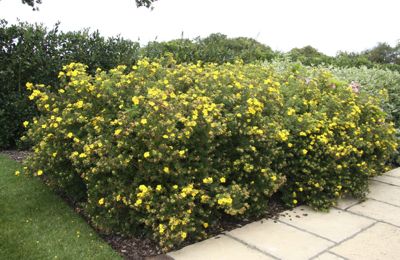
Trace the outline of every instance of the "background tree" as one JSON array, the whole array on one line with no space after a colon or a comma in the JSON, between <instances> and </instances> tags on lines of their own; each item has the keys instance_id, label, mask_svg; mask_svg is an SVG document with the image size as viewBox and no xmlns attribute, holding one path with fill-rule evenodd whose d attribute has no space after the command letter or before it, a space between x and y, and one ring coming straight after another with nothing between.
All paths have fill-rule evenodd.
<instances>
[{"instance_id":1,"label":"background tree","mask_svg":"<svg viewBox=\"0 0 400 260\"><path fill-rule=\"evenodd\" d=\"M43 2L40 0L22 0L22 3L25 4L26 4L32 7L33 9L33 11L38 10L40 9L36 6L34 5L36 4L40 4Z\"/></svg>"},{"instance_id":2,"label":"background tree","mask_svg":"<svg viewBox=\"0 0 400 260\"><path fill-rule=\"evenodd\" d=\"M158 0L135 0L136 4L138 8L142 6L153 9L152 3L153 5L153 3ZM36 6L38 5L35 6L35 4L43 4L41 0L22 0L22 3L25 4L26 4L32 7L34 11L40 9Z\"/></svg>"},{"instance_id":3,"label":"background tree","mask_svg":"<svg viewBox=\"0 0 400 260\"><path fill-rule=\"evenodd\" d=\"M370 69L373 65L373 63L368 60L365 56L364 54L359 53L355 52L339 51L336 54L334 63L336 66L343 67L355 67L366 66Z\"/></svg>"},{"instance_id":4,"label":"background tree","mask_svg":"<svg viewBox=\"0 0 400 260\"><path fill-rule=\"evenodd\" d=\"M374 63L382 63L380 64L394 63L395 55L396 57L395 51L396 47L392 48L389 44L385 42L383 43L379 42L376 46L369 50L364 51L363 53L366 57L369 60Z\"/></svg>"},{"instance_id":5,"label":"background tree","mask_svg":"<svg viewBox=\"0 0 400 260\"><path fill-rule=\"evenodd\" d=\"M317 49L312 47L312 46L309 45L302 48L294 48L289 52L293 55L298 57L311 58L322 57L325 55L317 50Z\"/></svg>"},{"instance_id":6,"label":"background tree","mask_svg":"<svg viewBox=\"0 0 400 260\"><path fill-rule=\"evenodd\" d=\"M397 40L397 45L394 47L393 62L398 65L400 65L400 39Z\"/></svg>"},{"instance_id":7,"label":"background tree","mask_svg":"<svg viewBox=\"0 0 400 260\"><path fill-rule=\"evenodd\" d=\"M304 64L302 65L312 66L316 66L323 63L326 64L332 64L334 58L326 55L320 52L315 48L309 45L302 48L293 48L289 53L293 61L300 61Z\"/></svg>"}]
</instances>

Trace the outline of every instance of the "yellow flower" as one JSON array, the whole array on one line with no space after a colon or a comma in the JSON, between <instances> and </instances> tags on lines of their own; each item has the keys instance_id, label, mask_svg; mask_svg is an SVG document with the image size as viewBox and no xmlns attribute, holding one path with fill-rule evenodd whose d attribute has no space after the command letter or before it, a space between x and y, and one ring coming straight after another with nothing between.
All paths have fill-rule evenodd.
<instances>
[{"instance_id":1,"label":"yellow flower","mask_svg":"<svg viewBox=\"0 0 400 260\"><path fill-rule=\"evenodd\" d=\"M39 176L43 174L43 171L41 170L39 170L37 174Z\"/></svg>"},{"instance_id":2,"label":"yellow flower","mask_svg":"<svg viewBox=\"0 0 400 260\"><path fill-rule=\"evenodd\" d=\"M227 180L223 177L221 178L220 179L221 183L225 183L226 181Z\"/></svg>"},{"instance_id":3,"label":"yellow flower","mask_svg":"<svg viewBox=\"0 0 400 260\"><path fill-rule=\"evenodd\" d=\"M288 110L287 114L290 115L291 115L296 112L295 110L291 108L291 109Z\"/></svg>"},{"instance_id":4,"label":"yellow flower","mask_svg":"<svg viewBox=\"0 0 400 260\"><path fill-rule=\"evenodd\" d=\"M55 156L56 158L57 153L58 152L52 154L54 158Z\"/></svg>"},{"instance_id":5,"label":"yellow flower","mask_svg":"<svg viewBox=\"0 0 400 260\"><path fill-rule=\"evenodd\" d=\"M164 170L164 172L168 173L169 172L169 168L167 167L165 167Z\"/></svg>"},{"instance_id":6,"label":"yellow flower","mask_svg":"<svg viewBox=\"0 0 400 260\"><path fill-rule=\"evenodd\" d=\"M304 132L300 132L300 136L306 136L308 135Z\"/></svg>"},{"instance_id":7,"label":"yellow flower","mask_svg":"<svg viewBox=\"0 0 400 260\"><path fill-rule=\"evenodd\" d=\"M68 137L71 138L72 138L73 134L70 132L69 134L68 132Z\"/></svg>"},{"instance_id":8,"label":"yellow flower","mask_svg":"<svg viewBox=\"0 0 400 260\"><path fill-rule=\"evenodd\" d=\"M150 156L150 153L149 152L145 152L144 155L145 159L146 158Z\"/></svg>"},{"instance_id":9,"label":"yellow flower","mask_svg":"<svg viewBox=\"0 0 400 260\"><path fill-rule=\"evenodd\" d=\"M122 130L121 129L117 129L116 131L115 129L115 135L119 135Z\"/></svg>"},{"instance_id":10,"label":"yellow flower","mask_svg":"<svg viewBox=\"0 0 400 260\"><path fill-rule=\"evenodd\" d=\"M303 188L299 188L300 193L302 190L303 192Z\"/></svg>"},{"instance_id":11,"label":"yellow flower","mask_svg":"<svg viewBox=\"0 0 400 260\"><path fill-rule=\"evenodd\" d=\"M181 236L183 237L181 238L186 238L187 234L188 233L183 232Z\"/></svg>"},{"instance_id":12,"label":"yellow flower","mask_svg":"<svg viewBox=\"0 0 400 260\"><path fill-rule=\"evenodd\" d=\"M33 84L28 82L27 84L26 82L26 86L28 90L32 90Z\"/></svg>"},{"instance_id":13,"label":"yellow flower","mask_svg":"<svg viewBox=\"0 0 400 260\"><path fill-rule=\"evenodd\" d=\"M203 181L204 183L209 184L213 182L213 179L210 177L206 178L204 178Z\"/></svg>"},{"instance_id":14,"label":"yellow flower","mask_svg":"<svg viewBox=\"0 0 400 260\"><path fill-rule=\"evenodd\" d=\"M297 200L293 200L293 203L296 204L297 204Z\"/></svg>"},{"instance_id":15,"label":"yellow flower","mask_svg":"<svg viewBox=\"0 0 400 260\"><path fill-rule=\"evenodd\" d=\"M147 119L142 119L141 122L142 124L146 124L147 123Z\"/></svg>"},{"instance_id":16,"label":"yellow flower","mask_svg":"<svg viewBox=\"0 0 400 260\"><path fill-rule=\"evenodd\" d=\"M203 225L206 229L208 227L208 223L204 223Z\"/></svg>"},{"instance_id":17,"label":"yellow flower","mask_svg":"<svg viewBox=\"0 0 400 260\"><path fill-rule=\"evenodd\" d=\"M159 191L162 189L161 185L157 185L156 189Z\"/></svg>"},{"instance_id":18,"label":"yellow flower","mask_svg":"<svg viewBox=\"0 0 400 260\"><path fill-rule=\"evenodd\" d=\"M302 154L307 154L309 152L305 149L304 148L302 152L304 153Z\"/></svg>"},{"instance_id":19,"label":"yellow flower","mask_svg":"<svg viewBox=\"0 0 400 260\"><path fill-rule=\"evenodd\" d=\"M139 188L139 190L144 192L144 193L149 189L144 185L140 185Z\"/></svg>"},{"instance_id":20,"label":"yellow flower","mask_svg":"<svg viewBox=\"0 0 400 260\"><path fill-rule=\"evenodd\" d=\"M293 146L292 143L288 143L288 147L292 147Z\"/></svg>"},{"instance_id":21,"label":"yellow flower","mask_svg":"<svg viewBox=\"0 0 400 260\"><path fill-rule=\"evenodd\" d=\"M302 118L298 118L298 121L301 122L302 122L303 119Z\"/></svg>"},{"instance_id":22,"label":"yellow flower","mask_svg":"<svg viewBox=\"0 0 400 260\"><path fill-rule=\"evenodd\" d=\"M159 232L162 233L164 232L164 229L162 224L159 224Z\"/></svg>"},{"instance_id":23,"label":"yellow flower","mask_svg":"<svg viewBox=\"0 0 400 260\"><path fill-rule=\"evenodd\" d=\"M121 197L119 194L116 198L117 201L120 201Z\"/></svg>"},{"instance_id":24,"label":"yellow flower","mask_svg":"<svg viewBox=\"0 0 400 260\"><path fill-rule=\"evenodd\" d=\"M43 124L42 127L44 129L48 126L45 124Z\"/></svg>"},{"instance_id":25,"label":"yellow flower","mask_svg":"<svg viewBox=\"0 0 400 260\"><path fill-rule=\"evenodd\" d=\"M97 202L101 205L104 204L104 198L102 198Z\"/></svg>"},{"instance_id":26,"label":"yellow flower","mask_svg":"<svg viewBox=\"0 0 400 260\"><path fill-rule=\"evenodd\" d=\"M319 183L316 183L315 186L316 187L318 188L319 187Z\"/></svg>"},{"instance_id":27,"label":"yellow flower","mask_svg":"<svg viewBox=\"0 0 400 260\"><path fill-rule=\"evenodd\" d=\"M180 153L178 154L182 155L186 152L182 150L178 152Z\"/></svg>"},{"instance_id":28,"label":"yellow flower","mask_svg":"<svg viewBox=\"0 0 400 260\"><path fill-rule=\"evenodd\" d=\"M15 175L19 176L18 175L21 173L19 171L15 171Z\"/></svg>"},{"instance_id":29,"label":"yellow flower","mask_svg":"<svg viewBox=\"0 0 400 260\"><path fill-rule=\"evenodd\" d=\"M173 187L174 189L178 189L178 185L174 185Z\"/></svg>"},{"instance_id":30,"label":"yellow flower","mask_svg":"<svg viewBox=\"0 0 400 260\"><path fill-rule=\"evenodd\" d=\"M29 122L27 121L26 120L23 124L25 128L28 126Z\"/></svg>"},{"instance_id":31,"label":"yellow flower","mask_svg":"<svg viewBox=\"0 0 400 260\"><path fill-rule=\"evenodd\" d=\"M271 178L274 182L277 178L275 175L271 177Z\"/></svg>"}]
</instances>

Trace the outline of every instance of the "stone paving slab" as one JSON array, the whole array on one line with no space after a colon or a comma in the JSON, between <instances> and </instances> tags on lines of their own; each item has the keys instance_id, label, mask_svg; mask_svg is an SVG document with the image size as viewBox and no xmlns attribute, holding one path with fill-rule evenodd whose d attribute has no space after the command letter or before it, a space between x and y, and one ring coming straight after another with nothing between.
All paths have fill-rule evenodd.
<instances>
[{"instance_id":1,"label":"stone paving slab","mask_svg":"<svg viewBox=\"0 0 400 260\"><path fill-rule=\"evenodd\" d=\"M369 186L371 193L368 194L367 197L376 200L388 203L396 206L400 206L400 190L398 186L395 186L380 182L372 180Z\"/></svg>"},{"instance_id":2,"label":"stone paving slab","mask_svg":"<svg viewBox=\"0 0 400 260\"><path fill-rule=\"evenodd\" d=\"M385 173L384 174L384 175L393 177L400 178L400 167L397 168L392 170Z\"/></svg>"},{"instance_id":3,"label":"stone paving slab","mask_svg":"<svg viewBox=\"0 0 400 260\"><path fill-rule=\"evenodd\" d=\"M300 230L278 221L275 224L273 220L264 220L262 225L261 221L254 222L243 227L234 230L227 233L227 235L231 236L273 256L280 259L291 260L291 259L296 260L309 259L329 247L334 245L334 243L325 239L321 238L317 236Z\"/></svg>"},{"instance_id":4,"label":"stone paving slab","mask_svg":"<svg viewBox=\"0 0 400 260\"><path fill-rule=\"evenodd\" d=\"M212 238L186 247L180 250L166 254L172 259L179 260L190 259L197 260L253 259L268 260L272 259L293 260L309 259L316 260L359 260L370 259L385 260L400 259L400 167L371 180L370 185L371 193L366 196L370 199L363 202L350 196L344 197L336 206L332 208L330 213L316 212L311 207L303 206L282 213L286 217L280 217L278 221L270 220L264 220L251 223L245 226L220 235L218 239Z\"/></svg>"},{"instance_id":5,"label":"stone paving slab","mask_svg":"<svg viewBox=\"0 0 400 260\"><path fill-rule=\"evenodd\" d=\"M347 259L356 260L376 259L377 260L398 260L400 256L400 228L384 223L378 223L373 226L356 235L356 236L329 250L330 251Z\"/></svg>"},{"instance_id":6,"label":"stone paving slab","mask_svg":"<svg viewBox=\"0 0 400 260\"><path fill-rule=\"evenodd\" d=\"M343 198L338 201L338 203L332 208L337 208L343 210L345 210L351 207L360 203L361 201L360 199L356 199L349 194L346 194Z\"/></svg>"},{"instance_id":7,"label":"stone paving slab","mask_svg":"<svg viewBox=\"0 0 400 260\"><path fill-rule=\"evenodd\" d=\"M341 257L333 254L329 252L325 253L324 253L316 258L313 258L313 260L348 260L346 259Z\"/></svg>"},{"instance_id":8,"label":"stone paving slab","mask_svg":"<svg viewBox=\"0 0 400 260\"><path fill-rule=\"evenodd\" d=\"M178 251L173 252L166 254L176 260L208 260L212 259L219 260L245 259L264 260L272 260L274 259L256 250L252 249L245 245L231 238L224 235L218 235L219 239L212 238L188 246Z\"/></svg>"},{"instance_id":9,"label":"stone paving slab","mask_svg":"<svg viewBox=\"0 0 400 260\"><path fill-rule=\"evenodd\" d=\"M386 203L370 199L358 205L356 205L348 209L348 211L357 214L365 216L380 221L392 224L400 227L400 208ZM400 244L399 247L400 249ZM400 259L400 254L399 257Z\"/></svg>"},{"instance_id":10,"label":"stone paving slab","mask_svg":"<svg viewBox=\"0 0 400 260\"><path fill-rule=\"evenodd\" d=\"M382 175L384 176L378 176L373 179L375 181L382 182L392 185L399 186L400 188L400 178L398 178L390 176Z\"/></svg>"},{"instance_id":11,"label":"stone paving slab","mask_svg":"<svg viewBox=\"0 0 400 260\"><path fill-rule=\"evenodd\" d=\"M332 208L330 212L318 212L308 206L300 206L291 211L285 211L283 214L289 213L290 218L288 217L280 217L279 220L300 229L322 237L337 243L355 234L376 222L376 221L344 211Z\"/></svg>"}]
</instances>

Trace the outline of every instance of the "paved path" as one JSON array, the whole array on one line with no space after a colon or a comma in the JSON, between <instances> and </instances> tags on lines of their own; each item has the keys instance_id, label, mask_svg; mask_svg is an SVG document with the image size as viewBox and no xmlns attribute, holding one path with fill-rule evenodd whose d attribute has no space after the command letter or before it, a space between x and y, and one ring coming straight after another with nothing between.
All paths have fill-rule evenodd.
<instances>
[{"instance_id":1,"label":"paved path","mask_svg":"<svg viewBox=\"0 0 400 260\"><path fill-rule=\"evenodd\" d=\"M307 206L300 206L292 210L283 212L285 217L281 216L277 222L271 219L255 222L210 239L188 246L180 250L164 255L162 259L187 260L268 260L272 259L295 260L307 259L324 260L338 260L342 259L359 260L396 260L400 259L400 167L371 180L370 185L371 192L368 196L368 200L363 202L350 198L343 198L336 207L332 208L330 213L317 212Z\"/></svg>"}]
</instances>

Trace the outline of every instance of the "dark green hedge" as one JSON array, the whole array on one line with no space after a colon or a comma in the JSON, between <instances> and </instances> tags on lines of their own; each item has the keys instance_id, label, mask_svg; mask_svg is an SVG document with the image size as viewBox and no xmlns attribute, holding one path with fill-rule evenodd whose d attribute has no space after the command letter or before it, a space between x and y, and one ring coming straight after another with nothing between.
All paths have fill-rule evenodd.
<instances>
[{"instance_id":1,"label":"dark green hedge","mask_svg":"<svg viewBox=\"0 0 400 260\"><path fill-rule=\"evenodd\" d=\"M88 64L89 68L88 72L93 75L97 68L108 70L121 64L133 65L139 53L139 44L119 37L105 39L96 31L90 34L88 30L73 32L59 32L57 23L51 31L39 24L21 23L17 25L8 25L7 21L1 19L0 24L0 139L0 148L15 147L24 132L23 121L32 121L32 117L40 115L34 103L27 98L29 94L25 86L27 82L52 86L53 90L57 89L60 83L57 76L63 66L74 61Z\"/></svg>"},{"instance_id":2,"label":"dark green hedge","mask_svg":"<svg viewBox=\"0 0 400 260\"><path fill-rule=\"evenodd\" d=\"M205 38L198 37L192 40L183 38L164 42L153 41L142 47L139 43L127 40L119 36L108 38L101 37L98 31L90 33L88 29L71 32L60 32L57 24L50 30L39 24L20 23L16 25L10 25L4 20L0 20L0 149L19 146L19 139L24 134L23 121L32 121L39 113L34 103L28 99L28 93L25 86L27 82L38 84L50 85L53 91L57 90L60 84L58 74L62 67L73 62L83 63L88 66L87 72L93 76L97 68L107 71L120 65L126 65L129 71L139 58L146 57L152 61L163 57L170 52L177 64L188 63L202 64L211 63L221 64L226 63L233 63L237 60L241 60L246 64L269 60L282 56L284 53L276 51L254 39L244 37L230 38L220 33L212 34ZM396 64L379 64L373 63L364 56L360 54L340 52L336 57L326 56L310 46L299 49L295 49L290 52L292 60L301 60L304 65L318 65L322 63L339 67L358 67L363 66L385 68L396 71L400 71L400 66Z\"/></svg>"}]
</instances>

